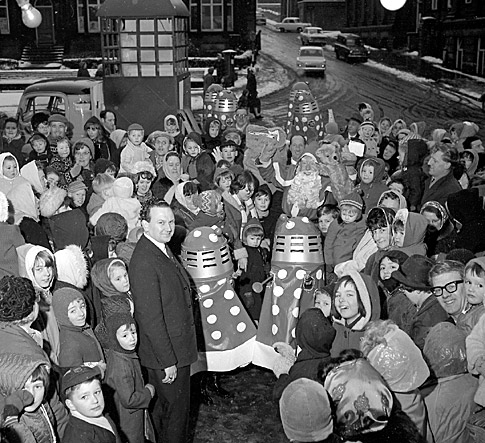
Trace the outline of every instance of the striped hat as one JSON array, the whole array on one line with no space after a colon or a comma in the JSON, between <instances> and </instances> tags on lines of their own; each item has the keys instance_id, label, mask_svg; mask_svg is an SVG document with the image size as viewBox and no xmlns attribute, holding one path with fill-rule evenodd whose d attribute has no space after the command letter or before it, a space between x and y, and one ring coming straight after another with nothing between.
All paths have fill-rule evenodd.
<instances>
[{"instance_id":1,"label":"striped hat","mask_svg":"<svg viewBox=\"0 0 485 443\"><path fill-rule=\"evenodd\" d=\"M348 194L339 202L339 206L341 209L342 205L348 205L353 206L362 211L364 203L361 196L360 196L358 192L354 191L349 194Z\"/></svg>"}]
</instances>

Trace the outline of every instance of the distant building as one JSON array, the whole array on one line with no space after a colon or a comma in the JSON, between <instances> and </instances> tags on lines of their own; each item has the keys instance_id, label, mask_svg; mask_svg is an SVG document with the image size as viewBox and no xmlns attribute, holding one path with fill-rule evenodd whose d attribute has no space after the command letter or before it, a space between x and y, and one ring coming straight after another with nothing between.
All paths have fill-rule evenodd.
<instances>
[{"instance_id":1,"label":"distant building","mask_svg":"<svg viewBox=\"0 0 485 443\"><path fill-rule=\"evenodd\" d=\"M339 30L346 26L346 0L299 0L298 5L299 17L305 22L313 23L312 25L321 27L325 30Z\"/></svg>"}]
</instances>

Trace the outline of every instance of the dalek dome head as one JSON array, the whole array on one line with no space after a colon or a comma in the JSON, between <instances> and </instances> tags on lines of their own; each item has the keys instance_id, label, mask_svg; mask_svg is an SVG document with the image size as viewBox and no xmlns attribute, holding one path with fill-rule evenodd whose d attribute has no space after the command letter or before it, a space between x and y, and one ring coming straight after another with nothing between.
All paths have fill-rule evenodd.
<instances>
[{"instance_id":1,"label":"dalek dome head","mask_svg":"<svg viewBox=\"0 0 485 443\"><path fill-rule=\"evenodd\" d=\"M219 91L214 101L213 116L225 123L227 119L232 119L237 109L237 104L238 100L234 92L229 90L224 89L224 90Z\"/></svg>"},{"instance_id":2,"label":"dalek dome head","mask_svg":"<svg viewBox=\"0 0 485 443\"><path fill-rule=\"evenodd\" d=\"M290 102L294 101L297 92L304 91L308 91L311 95L311 90L308 84L304 82L296 82L292 87L291 91L290 92L289 100Z\"/></svg>"},{"instance_id":3,"label":"dalek dome head","mask_svg":"<svg viewBox=\"0 0 485 443\"><path fill-rule=\"evenodd\" d=\"M201 227L195 229L188 233L182 245L182 249L181 256L184 267L195 282L209 281L215 278L227 275L232 274L233 270L233 265L227 241L219 229L214 229L210 227Z\"/></svg>"},{"instance_id":4,"label":"dalek dome head","mask_svg":"<svg viewBox=\"0 0 485 443\"><path fill-rule=\"evenodd\" d=\"M208 87L204 97L204 107L207 113L209 113L211 116L214 111L214 104L219 92L223 90L222 86L218 84L213 84Z\"/></svg>"},{"instance_id":5,"label":"dalek dome head","mask_svg":"<svg viewBox=\"0 0 485 443\"><path fill-rule=\"evenodd\" d=\"M278 222L275 234L274 241L272 263L323 263L323 252L320 233L317 227L306 217L294 217L290 218L282 217Z\"/></svg>"}]
</instances>

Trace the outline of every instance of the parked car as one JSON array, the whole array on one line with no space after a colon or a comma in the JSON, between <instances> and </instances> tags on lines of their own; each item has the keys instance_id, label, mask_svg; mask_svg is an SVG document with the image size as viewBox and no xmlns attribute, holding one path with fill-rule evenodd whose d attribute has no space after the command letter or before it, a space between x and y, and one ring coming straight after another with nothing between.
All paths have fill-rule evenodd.
<instances>
[{"instance_id":1,"label":"parked car","mask_svg":"<svg viewBox=\"0 0 485 443\"><path fill-rule=\"evenodd\" d=\"M288 17L283 19L281 23L276 23L274 26L281 32L302 32L304 28L312 26L311 23L304 23L300 21L299 17Z\"/></svg>"},{"instance_id":2,"label":"parked car","mask_svg":"<svg viewBox=\"0 0 485 443\"><path fill-rule=\"evenodd\" d=\"M346 61L350 61L353 60L358 61L362 61L366 62L368 60L369 52L364 46L361 39L359 35L347 33L342 33L337 36L337 40L334 44L334 48L336 55L336 59L342 59Z\"/></svg>"},{"instance_id":3,"label":"parked car","mask_svg":"<svg viewBox=\"0 0 485 443\"><path fill-rule=\"evenodd\" d=\"M319 46L303 46L299 48L299 53L297 59L297 70L302 71L306 73L314 72L315 73L325 74L326 66L326 60L323 52L323 48Z\"/></svg>"},{"instance_id":4,"label":"parked car","mask_svg":"<svg viewBox=\"0 0 485 443\"><path fill-rule=\"evenodd\" d=\"M326 43L326 38L321 27L305 27L303 31L300 34L300 38L302 45L320 45L324 46Z\"/></svg>"},{"instance_id":5,"label":"parked car","mask_svg":"<svg viewBox=\"0 0 485 443\"><path fill-rule=\"evenodd\" d=\"M266 25L266 18L263 12L261 11L256 11L256 25Z\"/></svg>"}]
</instances>

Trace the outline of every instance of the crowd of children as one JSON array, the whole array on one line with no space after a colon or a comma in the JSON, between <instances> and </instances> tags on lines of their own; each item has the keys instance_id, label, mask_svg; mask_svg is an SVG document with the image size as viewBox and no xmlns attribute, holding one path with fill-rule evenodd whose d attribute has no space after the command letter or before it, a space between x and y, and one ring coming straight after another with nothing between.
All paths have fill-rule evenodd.
<instances>
[{"instance_id":1,"label":"crowd of children","mask_svg":"<svg viewBox=\"0 0 485 443\"><path fill-rule=\"evenodd\" d=\"M144 232L139 218L144 204L153 199L164 199L173 210L176 225L169 247L178 256L186 233L202 226L216 227L227 239L233 258L235 289L257 327L265 294L253 285L264 282L270 274L271 253L279 216L300 197L284 190L300 167L320 163L313 143L296 133L277 155L270 156L261 148L259 158L249 157L246 142L247 113L242 113L231 128L216 118L207 118L204 131L182 134L176 115L166 116L162 128L147 135L139 122L108 133L95 116L84 124L85 136L71 142L72 126L63 115L34 114L31 135L26 138L15 119L4 120L0 160L0 349L1 436L11 442L134 442L157 441L149 416L156 388L145 382L137 352L137 294L131 292L128 270L135 245ZM332 143L345 151L350 141L364 145L363 155L346 157L345 166L350 173L352 191L343 197L329 197L330 185L321 188L326 198L310 208L321 235L325 260L324 285L315 292L314 307L300 313L295 332L298 354L286 356L286 366L279 361L274 392L286 434L291 441L483 442L482 416L485 406L485 263L484 209L485 153L475 124L464 122L426 133L424 123L384 118L374 123L374 111L362 103L341 133L332 121L319 147ZM267 179L269 169L277 179Z\"/></svg>"}]
</instances>

